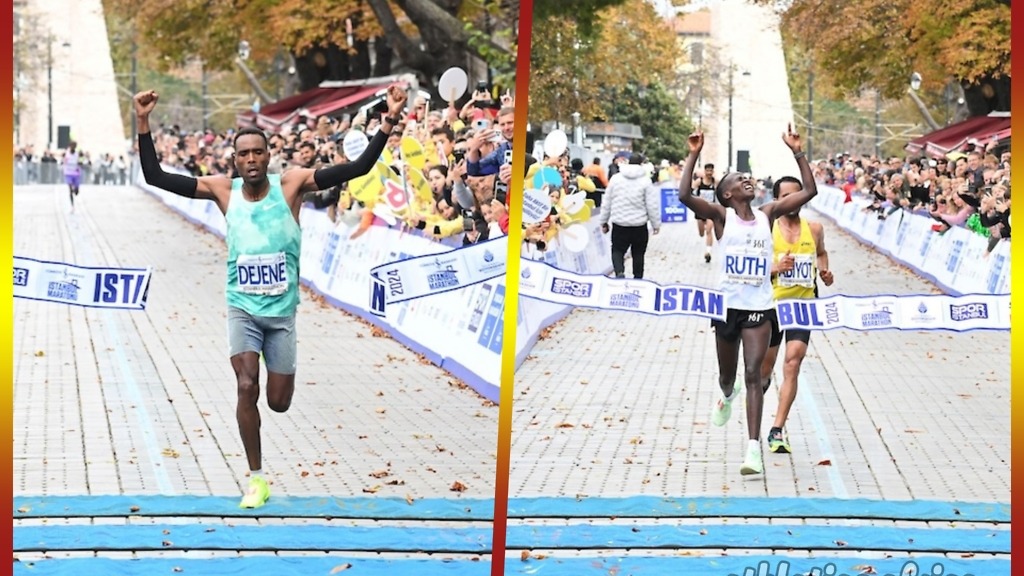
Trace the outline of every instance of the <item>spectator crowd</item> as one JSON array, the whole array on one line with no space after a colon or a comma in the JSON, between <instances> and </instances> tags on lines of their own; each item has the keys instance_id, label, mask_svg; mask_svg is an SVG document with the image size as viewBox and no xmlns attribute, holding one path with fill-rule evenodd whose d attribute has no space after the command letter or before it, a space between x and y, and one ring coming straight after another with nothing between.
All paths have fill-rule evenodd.
<instances>
[{"instance_id":1,"label":"spectator crowd","mask_svg":"<svg viewBox=\"0 0 1024 576\"><path fill-rule=\"evenodd\" d=\"M893 157L883 160L873 156L861 156L839 153L832 159L818 161L814 167L816 179L840 188L847 194L847 202L860 197L870 202L862 209L882 219L890 218L902 211L931 217L935 222L931 229L940 235L953 227L962 227L989 239L986 257L1000 241L1009 241L1011 231L1010 222L1010 151L993 143L986 145L973 142L964 150L937 157Z\"/></svg>"},{"instance_id":2,"label":"spectator crowd","mask_svg":"<svg viewBox=\"0 0 1024 576\"><path fill-rule=\"evenodd\" d=\"M374 215L383 215L385 219L420 231L438 240L450 238L469 244L495 238L507 233L512 140L514 129L514 98L509 91L493 99L491 89L480 83L463 104L455 102L433 109L428 98L417 97L391 134L374 175L374 184L358 178L340 187L306 196L307 204L326 211L333 221L350 216L368 226ZM267 133L271 156L269 173L282 173L294 167L316 168L353 161L345 153L346 136L358 131L369 138L378 130L385 112L380 106L368 106L355 115L309 117L302 115ZM196 176L219 175L233 176L232 147L235 130L188 130L176 125L161 125L153 129L153 140L162 165ZM137 158L132 149L126 156L101 155L100 160L90 160L88 153L80 152L84 184L131 184ZM43 183L63 184L60 152L48 151L39 159L29 147L17 151L15 158L19 171L18 184ZM388 195L384 180L391 180L405 191L404 198L396 204Z\"/></svg>"}]
</instances>

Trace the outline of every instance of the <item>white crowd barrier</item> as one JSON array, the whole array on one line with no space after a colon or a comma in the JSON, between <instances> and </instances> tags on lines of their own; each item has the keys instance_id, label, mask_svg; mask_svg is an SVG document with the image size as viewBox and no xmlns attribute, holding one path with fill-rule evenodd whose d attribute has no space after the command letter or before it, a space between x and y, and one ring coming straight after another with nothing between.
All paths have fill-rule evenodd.
<instances>
[{"instance_id":1,"label":"white crowd barrier","mask_svg":"<svg viewBox=\"0 0 1024 576\"><path fill-rule=\"evenodd\" d=\"M582 274L607 274L611 269L610 234L602 234L595 210L590 219L582 224L587 227L589 241L585 249L580 252L569 251L556 237L546 246L546 251L539 251L530 245L525 245L522 255L524 259L542 261L560 269ZM523 362L538 339L543 330L564 317L573 310L575 306L549 302L527 297L521 297L519 303L519 321L517 325L516 350L516 368ZM532 269L528 266L521 264L520 268L521 282L529 282Z\"/></svg>"},{"instance_id":2,"label":"white crowd barrier","mask_svg":"<svg viewBox=\"0 0 1024 576\"><path fill-rule=\"evenodd\" d=\"M327 302L378 326L399 342L459 378L490 401L498 402L499 393L505 285L503 280L484 283L431 297L389 306L386 317L381 318L369 312L371 286L370 271L373 267L407 257L449 251L456 245L454 241L440 242L413 232L402 232L378 221L356 239L350 239L356 227L330 221L324 211L305 206L300 214L303 238L300 265L301 282L324 298ZM184 198L148 185L140 180L138 186L156 197L188 220L224 238L226 221L213 202ZM225 278L220 277L215 281L222 286Z\"/></svg>"},{"instance_id":3,"label":"white crowd barrier","mask_svg":"<svg viewBox=\"0 0 1024 576\"><path fill-rule=\"evenodd\" d=\"M1010 287L1010 241L1000 241L988 256L984 256L988 243L987 239L965 228L955 226L942 234L932 231L935 219L901 210L893 213L883 220L879 220L876 213L862 211L868 202L860 198L844 204L846 196L842 190L818 183L819 193L810 204L812 208L861 241L936 284L946 293L955 296L974 294L1008 294Z\"/></svg>"},{"instance_id":4,"label":"white crowd barrier","mask_svg":"<svg viewBox=\"0 0 1024 576\"><path fill-rule=\"evenodd\" d=\"M505 285L503 278L417 300L389 305L384 319L370 312L371 268L408 257L445 252L454 248L457 244L440 242L414 232L401 232L378 220L368 231L354 240L350 238L354 228L344 224L331 222L324 211L305 206L300 214L303 237L300 273L302 283L323 297L326 301L379 327L407 347L456 376L492 402L499 400ZM527 248L523 258L545 261L559 268L585 274L603 274L610 270L610 236L602 234L596 218L585 223L591 240L583 252L572 252L554 237L543 252ZM543 330L569 313L574 307L521 297L517 325L516 367L523 361ZM184 198L148 185L140 179L138 186L154 196L188 220L224 238L225 219L213 202Z\"/></svg>"}]
</instances>

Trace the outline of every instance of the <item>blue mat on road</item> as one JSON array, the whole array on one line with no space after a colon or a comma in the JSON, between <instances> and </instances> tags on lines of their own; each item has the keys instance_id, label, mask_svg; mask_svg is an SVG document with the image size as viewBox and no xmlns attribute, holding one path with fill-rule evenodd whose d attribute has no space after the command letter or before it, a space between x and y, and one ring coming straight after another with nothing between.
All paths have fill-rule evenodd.
<instances>
[{"instance_id":1,"label":"blue mat on road","mask_svg":"<svg viewBox=\"0 0 1024 576\"><path fill-rule=\"evenodd\" d=\"M154 551L158 550L341 551L460 553L488 553L491 549L491 529L483 528L295 525L247 526L180 524L156 525L128 525L19 526L14 529L13 546L14 552L89 551ZM1010 531L993 529L930 528L898 528L871 526L773 525L604 525L578 524L567 526L508 526L506 533L508 549L556 549L579 550L619 549L688 549L861 550L955 553L1010 553Z\"/></svg>"},{"instance_id":2,"label":"blue mat on road","mask_svg":"<svg viewBox=\"0 0 1024 576\"><path fill-rule=\"evenodd\" d=\"M102 558L58 559L14 563L14 575L19 576L75 576L88 575L121 576L177 574L188 576L328 576L334 574L360 576L487 576L491 573L489 559L446 561L441 558L426 560L397 560L333 557L261 557L202 559L151 558L136 560L115 560ZM933 574L932 567L941 563L945 576L1010 576L1010 561L1003 559L952 559L941 557L924 557L912 559L860 559L852 557L839 557L812 559L763 556L715 556L678 557L570 558L521 561L517 558L505 560L506 575L559 576L606 576L613 574L638 576L676 574L691 576L716 576L743 575L748 567L756 575L759 563L765 562L771 568L765 574L777 575L780 560L789 563L789 576L811 573L816 567L820 575L829 563L836 567L835 574L865 573L865 567L870 565L878 576L901 574L909 561L918 567L912 574Z\"/></svg>"},{"instance_id":3,"label":"blue mat on road","mask_svg":"<svg viewBox=\"0 0 1024 576\"><path fill-rule=\"evenodd\" d=\"M950 502L914 500L889 501L869 499L709 497L677 498L639 496L618 498L603 497L565 498L511 498L508 505L508 519L549 518L804 518L1009 523L1011 506L1007 503ZM490 521L493 517L494 500L489 499L420 499L410 504L403 499L389 498L275 497L265 506L256 510L238 509L238 497L201 496L117 495L112 496L19 496L14 498L14 518L121 517L133 515L144 516L303 518L320 518Z\"/></svg>"}]
</instances>

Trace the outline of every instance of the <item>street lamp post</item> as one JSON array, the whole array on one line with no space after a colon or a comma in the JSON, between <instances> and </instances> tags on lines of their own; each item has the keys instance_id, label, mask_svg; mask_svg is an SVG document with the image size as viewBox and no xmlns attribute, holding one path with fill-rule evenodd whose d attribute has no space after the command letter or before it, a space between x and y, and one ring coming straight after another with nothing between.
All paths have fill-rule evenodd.
<instances>
[{"instance_id":1,"label":"street lamp post","mask_svg":"<svg viewBox=\"0 0 1024 576\"><path fill-rule=\"evenodd\" d=\"M922 76L917 72L913 72L910 79L910 90L907 92L917 107L931 130L938 130L939 126L932 117L926 106L916 93L920 88L923 80Z\"/></svg>"}]
</instances>

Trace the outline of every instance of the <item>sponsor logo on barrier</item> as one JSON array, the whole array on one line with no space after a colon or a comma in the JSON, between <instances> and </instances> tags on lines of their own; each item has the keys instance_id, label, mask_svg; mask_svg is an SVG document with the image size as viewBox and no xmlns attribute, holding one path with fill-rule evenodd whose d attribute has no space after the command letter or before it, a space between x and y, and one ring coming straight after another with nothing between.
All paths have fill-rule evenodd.
<instances>
[{"instance_id":1,"label":"sponsor logo on barrier","mask_svg":"<svg viewBox=\"0 0 1024 576\"><path fill-rule=\"evenodd\" d=\"M503 259L495 261L496 257L495 254L488 249L485 249L482 258L484 264L477 266L478 271L482 273L491 273L497 271L504 270L505 266L505 262Z\"/></svg>"},{"instance_id":2,"label":"sponsor logo on barrier","mask_svg":"<svg viewBox=\"0 0 1024 576\"><path fill-rule=\"evenodd\" d=\"M422 268L434 269L426 275L428 286L431 291L444 290L457 287L460 285L458 274L453 264L457 258L449 258L445 259L439 256L421 265Z\"/></svg>"},{"instance_id":3,"label":"sponsor logo on barrier","mask_svg":"<svg viewBox=\"0 0 1024 576\"><path fill-rule=\"evenodd\" d=\"M617 308L634 309L639 309L641 299L640 290L633 288L632 290L627 282L623 287L624 291L612 294L610 298L609 306Z\"/></svg>"},{"instance_id":4,"label":"sponsor logo on barrier","mask_svg":"<svg viewBox=\"0 0 1024 576\"><path fill-rule=\"evenodd\" d=\"M937 323L938 317L933 314L929 314L929 308L925 301L921 301L917 307L917 314L910 318L915 322L926 324Z\"/></svg>"},{"instance_id":5,"label":"sponsor logo on barrier","mask_svg":"<svg viewBox=\"0 0 1024 576\"><path fill-rule=\"evenodd\" d=\"M563 278L556 277L552 279L551 289L552 293L566 295L581 298L590 298L593 288L593 283L585 282L576 282L572 280Z\"/></svg>"},{"instance_id":6,"label":"sponsor logo on barrier","mask_svg":"<svg viewBox=\"0 0 1024 576\"><path fill-rule=\"evenodd\" d=\"M964 245L963 240L954 240L946 263L946 271L951 273L955 272L959 263Z\"/></svg>"},{"instance_id":7,"label":"sponsor logo on barrier","mask_svg":"<svg viewBox=\"0 0 1024 576\"><path fill-rule=\"evenodd\" d=\"M1004 255L1000 254L994 254L994 260L989 272L986 284L987 288L990 293L996 293L999 289L1002 272L1006 259Z\"/></svg>"},{"instance_id":8,"label":"sponsor logo on barrier","mask_svg":"<svg viewBox=\"0 0 1024 576\"><path fill-rule=\"evenodd\" d=\"M47 296L51 298L72 301L78 301L78 292L80 288L76 279L70 279L66 281L52 281L48 283Z\"/></svg>"},{"instance_id":9,"label":"sponsor logo on barrier","mask_svg":"<svg viewBox=\"0 0 1024 576\"><path fill-rule=\"evenodd\" d=\"M888 327L893 325L893 313L890 309L891 303L884 302L880 305L875 301L870 302L871 311L862 314L861 319L862 327L867 328Z\"/></svg>"},{"instance_id":10,"label":"sponsor logo on barrier","mask_svg":"<svg viewBox=\"0 0 1024 576\"><path fill-rule=\"evenodd\" d=\"M28 286L29 270L24 268L15 267L13 277L14 286Z\"/></svg>"},{"instance_id":11,"label":"sponsor logo on barrier","mask_svg":"<svg viewBox=\"0 0 1024 576\"><path fill-rule=\"evenodd\" d=\"M989 319L989 313L987 304L983 303L970 303L961 305L950 305L950 316L953 321L962 321L978 319Z\"/></svg>"},{"instance_id":12,"label":"sponsor logo on barrier","mask_svg":"<svg viewBox=\"0 0 1024 576\"><path fill-rule=\"evenodd\" d=\"M428 274L427 279L428 285L431 290L440 290L458 287L460 284L456 271L450 268Z\"/></svg>"},{"instance_id":13,"label":"sponsor logo on barrier","mask_svg":"<svg viewBox=\"0 0 1024 576\"><path fill-rule=\"evenodd\" d=\"M321 271L326 274L330 274L330 270L339 243L340 237L337 233L331 232L327 238L321 258Z\"/></svg>"}]
</instances>

